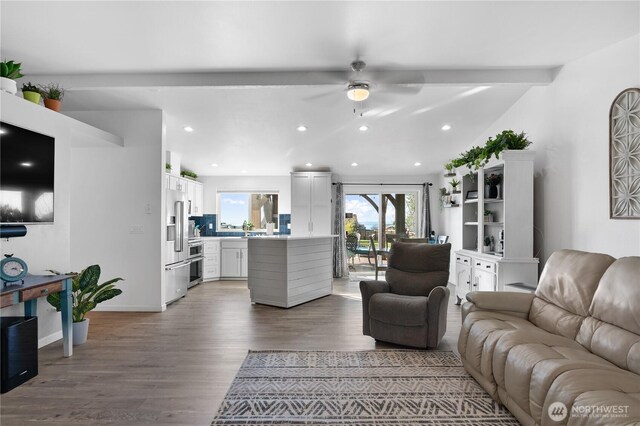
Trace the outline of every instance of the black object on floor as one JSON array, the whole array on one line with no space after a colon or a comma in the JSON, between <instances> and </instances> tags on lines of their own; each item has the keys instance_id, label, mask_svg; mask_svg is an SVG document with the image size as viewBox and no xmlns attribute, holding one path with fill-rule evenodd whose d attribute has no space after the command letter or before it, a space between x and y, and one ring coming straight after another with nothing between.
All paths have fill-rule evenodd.
<instances>
[{"instance_id":1,"label":"black object on floor","mask_svg":"<svg viewBox=\"0 0 640 426\"><path fill-rule=\"evenodd\" d=\"M0 393L5 393L24 383L38 374L38 336L37 317L1 317L1 340L0 344L1 350L0 360L1 366L0 389Z\"/></svg>"}]
</instances>

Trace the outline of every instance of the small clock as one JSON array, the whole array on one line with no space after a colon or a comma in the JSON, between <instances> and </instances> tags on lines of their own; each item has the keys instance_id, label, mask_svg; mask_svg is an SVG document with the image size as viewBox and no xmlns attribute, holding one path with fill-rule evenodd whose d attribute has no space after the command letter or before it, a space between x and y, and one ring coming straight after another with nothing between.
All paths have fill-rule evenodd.
<instances>
[{"instance_id":1,"label":"small clock","mask_svg":"<svg viewBox=\"0 0 640 426\"><path fill-rule=\"evenodd\" d=\"M26 262L19 258L13 256L13 254L5 254L5 259L0 260L0 278L4 281L9 282L13 282L21 280L26 276L28 272L28 268Z\"/></svg>"}]
</instances>

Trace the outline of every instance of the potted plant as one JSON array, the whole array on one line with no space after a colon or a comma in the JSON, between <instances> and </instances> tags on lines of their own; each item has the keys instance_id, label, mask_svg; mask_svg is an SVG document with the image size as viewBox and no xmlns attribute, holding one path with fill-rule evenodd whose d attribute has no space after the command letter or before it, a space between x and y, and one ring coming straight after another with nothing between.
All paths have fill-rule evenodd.
<instances>
[{"instance_id":1,"label":"potted plant","mask_svg":"<svg viewBox=\"0 0 640 426\"><path fill-rule=\"evenodd\" d=\"M516 133L512 130L505 130L494 137L489 137L484 146L476 146L463 153L457 158L451 160L449 164L456 168L458 167L465 166L471 171L476 170L487 164L492 157L499 159L500 153L506 150L522 150L527 148L531 143L524 132Z\"/></svg>"},{"instance_id":2,"label":"potted plant","mask_svg":"<svg viewBox=\"0 0 640 426\"><path fill-rule=\"evenodd\" d=\"M22 85L22 91L24 99L34 103L39 104L41 99L41 94L39 88L35 85L33 85L29 82Z\"/></svg>"},{"instance_id":3,"label":"potted plant","mask_svg":"<svg viewBox=\"0 0 640 426\"><path fill-rule=\"evenodd\" d=\"M487 235L484 239L483 253L489 253L491 250L491 238L488 236Z\"/></svg>"},{"instance_id":4,"label":"potted plant","mask_svg":"<svg viewBox=\"0 0 640 426\"><path fill-rule=\"evenodd\" d=\"M194 172L189 170L181 170L180 175L183 177L185 177L193 180L197 179L198 175Z\"/></svg>"},{"instance_id":5,"label":"potted plant","mask_svg":"<svg viewBox=\"0 0 640 426\"><path fill-rule=\"evenodd\" d=\"M21 69L21 63L14 63L14 61L4 61L0 63L0 90L4 91L13 95L17 94L17 84L15 80L24 76L20 73Z\"/></svg>"},{"instance_id":6,"label":"potted plant","mask_svg":"<svg viewBox=\"0 0 640 426\"><path fill-rule=\"evenodd\" d=\"M124 279L121 278L113 278L98 285L101 270L99 265L92 265L78 273L73 272L65 275L74 275L72 282L72 306L73 328L73 345L80 345L86 343L89 324L89 318L85 318L86 314L92 310L100 303L113 298L121 294L122 290L115 287L115 283ZM48 296L47 300L58 312L61 311L61 300L60 293L53 293ZM59 272L51 270L53 274L60 274Z\"/></svg>"},{"instance_id":7,"label":"potted plant","mask_svg":"<svg viewBox=\"0 0 640 426\"><path fill-rule=\"evenodd\" d=\"M458 185L459 187L460 181L454 178L454 179L451 180L450 184L452 188L452 193L455 194L456 194L461 192L457 189Z\"/></svg>"},{"instance_id":8,"label":"potted plant","mask_svg":"<svg viewBox=\"0 0 640 426\"><path fill-rule=\"evenodd\" d=\"M485 184L489 186L488 194L487 198L498 198L498 186L501 182L503 176L499 174L494 174L492 173L485 178Z\"/></svg>"},{"instance_id":9,"label":"potted plant","mask_svg":"<svg viewBox=\"0 0 640 426\"><path fill-rule=\"evenodd\" d=\"M41 93L44 98L44 103L46 108L59 112L61 107L61 103L64 96L65 90L56 83L52 83L47 85L41 86Z\"/></svg>"},{"instance_id":10,"label":"potted plant","mask_svg":"<svg viewBox=\"0 0 640 426\"><path fill-rule=\"evenodd\" d=\"M454 170L455 168L454 164L451 162L448 163L444 165L446 166L444 166L447 171L447 172L445 175L445 177L449 177L456 176L456 174Z\"/></svg>"},{"instance_id":11,"label":"potted plant","mask_svg":"<svg viewBox=\"0 0 640 426\"><path fill-rule=\"evenodd\" d=\"M172 166L169 162L165 163L165 169L168 173L169 172L172 170Z\"/></svg>"},{"instance_id":12,"label":"potted plant","mask_svg":"<svg viewBox=\"0 0 640 426\"><path fill-rule=\"evenodd\" d=\"M484 222L493 222L493 214L490 210L486 209L484 211Z\"/></svg>"}]
</instances>

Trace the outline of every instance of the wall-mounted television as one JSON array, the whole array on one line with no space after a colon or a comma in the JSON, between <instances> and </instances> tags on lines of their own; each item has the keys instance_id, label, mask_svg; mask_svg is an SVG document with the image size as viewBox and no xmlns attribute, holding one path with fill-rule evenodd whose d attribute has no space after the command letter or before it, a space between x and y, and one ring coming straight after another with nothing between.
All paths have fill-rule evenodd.
<instances>
[{"instance_id":1,"label":"wall-mounted television","mask_svg":"<svg viewBox=\"0 0 640 426\"><path fill-rule=\"evenodd\" d=\"M54 188L55 138L6 123L0 121L0 223L52 223L54 219Z\"/></svg>"}]
</instances>

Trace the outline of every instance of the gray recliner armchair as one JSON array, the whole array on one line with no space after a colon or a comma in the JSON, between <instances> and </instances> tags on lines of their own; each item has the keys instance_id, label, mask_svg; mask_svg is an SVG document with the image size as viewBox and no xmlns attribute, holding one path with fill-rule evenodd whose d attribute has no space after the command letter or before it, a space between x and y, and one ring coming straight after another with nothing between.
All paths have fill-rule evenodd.
<instances>
[{"instance_id":1,"label":"gray recliner armchair","mask_svg":"<svg viewBox=\"0 0 640 426\"><path fill-rule=\"evenodd\" d=\"M450 292L446 286L448 282L451 244L434 245L397 242L392 246L388 260L388 269L386 273L386 281L360 281L363 307L363 333L376 339L401 345L423 348L437 348L446 330L448 301Z\"/></svg>"}]
</instances>

